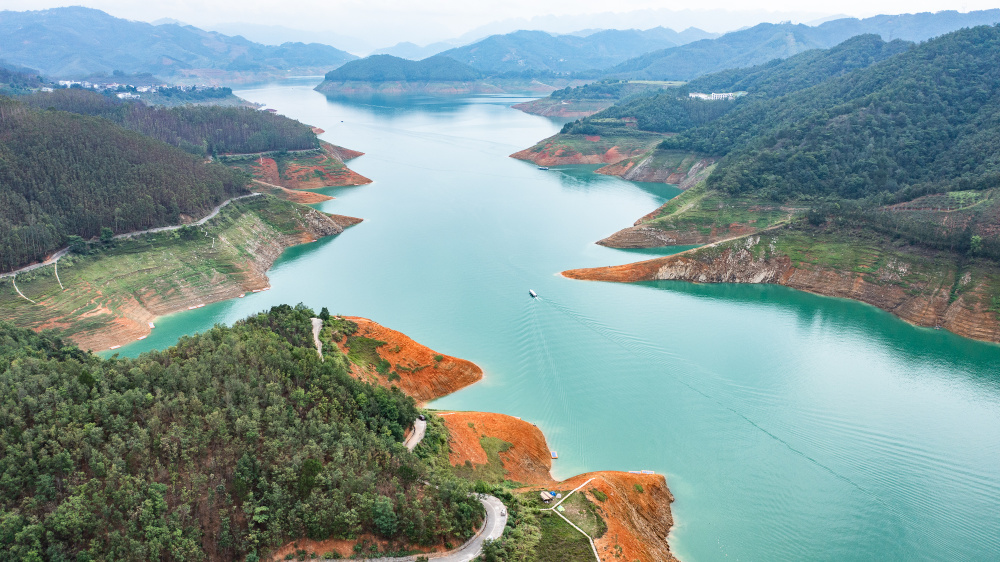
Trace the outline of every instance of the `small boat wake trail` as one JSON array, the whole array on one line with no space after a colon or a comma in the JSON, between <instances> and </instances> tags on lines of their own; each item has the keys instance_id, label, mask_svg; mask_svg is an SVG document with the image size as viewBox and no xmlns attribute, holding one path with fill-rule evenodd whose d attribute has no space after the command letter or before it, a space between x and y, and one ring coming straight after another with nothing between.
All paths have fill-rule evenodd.
<instances>
[{"instance_id":1,"label":"small boat wake trail","mask_svg":"<svg viewBox=\"0 0 1000 562\"><path fill-rule=\"evenodd\" d=\"M769 430L736 408L725 403L708 392L675 373L665 370L665 374L678 383L734 415L802 459L866 495L884 507L901 521L908 521L907 517L891 504L882 499L879 495L863 486ZM687 364L697 370L710 375L717 380L725 382L725 378L710 372L679 355L636 337L616 332L554 300L540 297L536 300L569 318L630 354L649 360L663 359L665 356Z\"/></svg>"}]
</instances>

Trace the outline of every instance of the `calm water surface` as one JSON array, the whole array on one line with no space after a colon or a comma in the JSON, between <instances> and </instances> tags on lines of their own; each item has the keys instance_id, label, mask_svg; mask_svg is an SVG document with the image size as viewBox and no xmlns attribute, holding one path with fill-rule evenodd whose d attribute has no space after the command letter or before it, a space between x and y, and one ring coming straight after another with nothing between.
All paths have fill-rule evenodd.
<instances>
[{"instance_id":1,"label":"calm water surface","mask_svg":"<svg viewBox=\"0 0 1000 562\"><path fill-rule=\"evenodd\" d=\"M509 109L518 98L486 97L401 102L329 100L310 89L316 81L298 81L236 92L326 131L324 139L367 153L350 166L376 182L367 186L327 189L336 199L318 206L326 211L362 217L366 220L337 237L289 249L270 271L273 290L160 319L152 337L119 350L128 355L173 344L179 336L238 319L275 304L302 302L338 313L370 317L436 349L477 362L486 371L485 381L433 403L435 407L504 412L537 423L560 456L553 470L560 479L583 471L651 469L666 475L676 500L671 546L684 562L719 560L987 560L1000 558L1000 347L968 341L944 332L915 328L869 306L767 286L699 285L671 282L623 285L573 281L557 276L563 269L624 263L651 256L595 246L593 242L625 226L677 193L669 186L632 183L591 173L593 166L541 170L506 156L558 131L559 123ZM529 287L542 295L537 301L527 297Z\"/></svg>"}]
</instances>

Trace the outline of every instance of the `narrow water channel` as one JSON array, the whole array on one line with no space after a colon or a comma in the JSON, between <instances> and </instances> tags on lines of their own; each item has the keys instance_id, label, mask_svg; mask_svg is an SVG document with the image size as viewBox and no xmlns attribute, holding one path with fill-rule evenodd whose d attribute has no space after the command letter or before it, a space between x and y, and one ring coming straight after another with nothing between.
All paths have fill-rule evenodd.
<instances>
[{"instance_id":1,"label":"narrow water channel","mask_svg":"<svg viewBox=\"0 0 1000 562\"><path fill-rule=\"evenodd\" d=\"M650 255L604 248L592 243L629 224L678 192L670 186L633 183L592 173L594 166L542 170L506 156L558 131L559 123L508 108L517 98L486 97L446 100L329 100L310 89L317 80L299 80L239 91L238 95L325 130L323 139L367 153L350 166L375 181L372 185L324 190L337 198L318 208L366 219L338 237L289 249L269 272L273 290L160 319L151 337L117 351L129 355L173 344L179 336L235 320L278 303L298 303L374 319L436 349L474 361L486 371L485 381L433 403L434 407L504 412L539 424L559 456L553 471L560 479L583 471L649 469L665 474L676 500L671 546L682 560L985 560L1000 557L1000 346L976 343L943 332L912 327L870 306L768 286L700 285L672 282L622 285L572 281L557 276L562 269L632 262Z\"/></svg>"}]
</instances>

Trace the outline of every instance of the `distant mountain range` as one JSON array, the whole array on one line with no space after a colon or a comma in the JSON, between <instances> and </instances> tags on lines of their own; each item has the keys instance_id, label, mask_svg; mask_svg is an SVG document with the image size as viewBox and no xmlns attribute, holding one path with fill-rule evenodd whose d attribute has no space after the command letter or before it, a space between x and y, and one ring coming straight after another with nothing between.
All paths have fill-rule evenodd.
<instances>
[{"instance_id":1,"label":"distant mountain range","mask_svg":"<svg viewBox=\"0 0 1000 562\"><path fill-rule=\"evenodd\" d=\"M358 57L327 45L295 43L270 46L193 27L174 24L155 25L113 17L102 11L80 7L69 7L26 12L0 11L0 59L35 69L50 77L76 77L119 70L129 73L147 72L176 81L181 79L200 80L238 75L256 75L292 71L321 73Z\"/></svg>"},{"instance_id":2,"label":"distant mountain range","mask_svg":"<svg viewBox=\"0 0 1000 562\"><path fill-rule=\"evenodd\" d=\"M679 32L661 27L644 30L601 30L585 36L569 35L553 35L543 31L518 31L503 35L494 35L469 45L443 51L441 55L452 58L487 73L521 72L526 71L548 71L564 73L606 68L651 51L685 44L718 35L692 28Z\"/></svg>"},{"instance_id":3,"label":"distant mountain range","mask_svg":"<svg viewBox=\"0 0 1000 562\"><path fill-rule=\"evenodd\" d=\"M608 76L620 78L666 80L687 80L724 69L747 67L764 63L777 58L785 58L810 49L832 47L851 37L867 33L877 34L886 40L901 39L911 41L923 41L961 28L1000 22L1000 9L964 13L950 11L896 15L882 15L864 19L846 18L829 21L813 27L801 24L760 24L751 28L729 33L717 38L698 41L677 47L651 52L622 63L608 70Z\"/></svg>"},{"instance_id":4,"label":"distant mountain range","mask_svg":"<svg viewBox=\"0 0 1000 562\"><path fill-rule=\"evenodd\" d=\"M450 42L436 42L422 47L410 42L402 42L390 47L375 50L372 54L376 55L381 54L385 54L407 59L412 60L421 60L438 54L442 52L456 47L462 43L448 41Z\"/></svg>"}]
</instances>

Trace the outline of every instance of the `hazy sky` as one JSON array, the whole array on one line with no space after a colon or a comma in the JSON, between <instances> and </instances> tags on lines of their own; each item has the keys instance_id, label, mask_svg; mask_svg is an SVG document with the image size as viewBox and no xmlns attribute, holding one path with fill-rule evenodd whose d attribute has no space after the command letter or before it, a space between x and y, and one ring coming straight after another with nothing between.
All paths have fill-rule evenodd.
<instances>
[{"instance_id":1,"label":"hazy sky","mask_svg":"<svg viewBox=\"0 0 1000 562\"><path fill-rule=\"evenodd\" d=\"M422 43L460 36L478 28L480 32L504 32L518 28L540 28L561 32L598 27L651 27L663 25L679 30L692 25L711 31L724 31L764 21L810 21L830 15L868 16L878 14L949 10L968 11L1000 7L1000 0L841 0L837 2L803 2L799 0L770 0L753 3L740 0L716 0L704 3L683 2L676 0L545 0L503 0L487 2L472 0L160 0L149 2L130 0L0 0L0 9L33 10L76 4L104 10L114 16L143 21L172 18L204 28L235 22L301 29L336 36L355 37L376 47L403 41Z\"/></svg>"}]
</instances>

